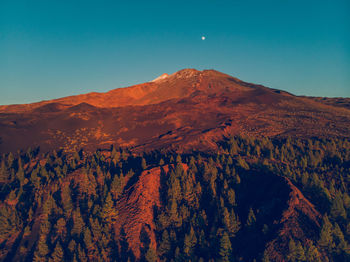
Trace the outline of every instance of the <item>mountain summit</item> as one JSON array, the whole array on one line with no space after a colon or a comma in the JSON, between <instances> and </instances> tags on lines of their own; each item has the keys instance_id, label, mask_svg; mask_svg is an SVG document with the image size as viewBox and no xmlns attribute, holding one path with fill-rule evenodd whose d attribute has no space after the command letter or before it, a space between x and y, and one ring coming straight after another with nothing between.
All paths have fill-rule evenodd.
<instances>
[{"instance_id":1,"label":"mountain summit","mask_svg":"<svg viewBox=\"0 0 350 262\"><path fill-rule=\"evenodd\" d=\"M348 137L350 133L350 110L337 104L335 100L299 97L283 91L245 82L226 74L213 70L184 69L170 75L164 74L153 81L124 88L115 89L105 93L90 93L30 104L0 106L0 151L5 152L37 146L46 150L53 149L75 150L81 147L92 150L112 145L127 146L137 150L169 149L180 150L206 148L213 149L217 147L216 141L235 134L261 136L270 136L327 137L331 136Z\"/></svg>"},{"instance_id":2,"label":"mountain summit","mask_svg":"<svg viewBox=\"0 0 350 262\"><path fill-rule=\"evenodd\" d=\"M184 69L170 75L164 74L154 80L153 81L125 88L118 88L105 93L98 93L94 92L86 94L72 96L30 104L20 105L0 106L0 112L12 112L16 113L36 109L48 104L57 103L63 107L67 107L80 104L81 103L87 103L93 106L104 108L119 107L137 105L143 105L154 104L175 98L183 98L188 96L192 93L199 89L205 90L210 81L217 80L226 81L226 85L232 87L232 84L235 80L227 75L213 70L208 70L200 71L193 69Z\"/></svg>"}]
</instances>

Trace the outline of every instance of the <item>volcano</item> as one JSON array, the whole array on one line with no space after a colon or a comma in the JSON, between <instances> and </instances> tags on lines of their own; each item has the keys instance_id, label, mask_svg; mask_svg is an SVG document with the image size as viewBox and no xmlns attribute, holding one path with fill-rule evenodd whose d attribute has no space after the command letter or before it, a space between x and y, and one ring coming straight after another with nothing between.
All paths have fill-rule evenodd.
<instances>
[{"instance_id":1,"label":"volcano","mask_svg":"<svg viewBox=\"0 0 350 262\"><path fill-rule=\"evenodd\" d=\"M274 137L348 137L350 133L350 120L349 99L304 97L296 96L287 92L245 82L226 74L213 70L200 71L193 69L185 69L169 75L164 74L153 81L124 88L115 89L105 93L96 92L29 104L0 106L0 152L7 152L39 146L42 150L62 149L66 151L72 151L82 148L89 150L100 148L107 148L113 145L130 148L135 151L143 151L158 149L182 151L200 149L216 150L218 140L235 134Z\"/></svg>"},{"instance_id":2,"label":"volcano","mask_svg":"<svg viewBox=\"0 0 350 262\"><path fill-rule=\"evenodd\" d=\"M350 254L348 250L350 199L348 194L350 163L350 99L296 96L287 92L245 82L214 70L185 69L170 75L164 74L150 82L103 93L91 93L29 104L0 106L0 162L0 261L278 261L349 261Z\"/></svg>"}]
</instances>

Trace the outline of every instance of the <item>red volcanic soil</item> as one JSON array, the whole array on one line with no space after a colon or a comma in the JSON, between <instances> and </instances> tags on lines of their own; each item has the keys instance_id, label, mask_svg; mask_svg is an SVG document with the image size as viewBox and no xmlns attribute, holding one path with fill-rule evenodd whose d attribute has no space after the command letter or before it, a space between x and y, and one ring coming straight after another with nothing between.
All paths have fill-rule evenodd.
<instances>
[{"instance_id":1,"label":"red volcanic soil","mask_svg":"<svg viewBox=\"0 0 350 262\"><path fill-rule=\"evenodd\" d=\"M160 198L159 193L161 172L168 172L168 166L164 167L158 167L143 171L140 176L137 182L124 193L117 203L117 213L118 215L116 221L113 226L116 233L117 238L120 238L121 230L124 229L129 246L136 258L140 258L140 247L142 247L140 239L141 230L144 230L147 234L150 240L150 244L156 251L156 240L154 232L155 228L154 222L153 211L153 206L160 206Z\"/></svg>"},{"instance_id":2,"label":"red volcanic soil","mask_svg":"<svg viewBox=\"0 0 350 262\"><path fill-rule=\"evenodd\" d=\"M328 105L350 109L350 98L343 98L339 97L335 98L319 97L310 97L310 99L312 99L315 101Z\"/></svg>"},{"instance_id":3,"label":"red volcanic soil","mask_svg":"<svg viewBox=\"0 0 350 262\"><path fill-rule=\"evenodd\" d=\"M294 186L288 178L284 178L287 184L290 189L289 198L287 202L287 208L283 212L279 223L281 227L276 238L267 244L267 250L269 257L272 261L282 262L288 252L289 239L299 239L303 243L307 243L311 239L318 235L322 218L321 214L317 211L312 203L307 199L303 195L298 188Z\"/></svg>"},{"instance_id":4,"label":"red volcanic soil","mask_svg":"<svg viewBox=\"0 0 350 262\"><path fill-rule=\"evenodd\" d=\"M169 166L159 166L143 171L140 175L136 183L126 190L119 199L116 206L117 208L116 212L117 214L115 221L113 225L117 238L121 238L122 229L126 236L129 246L136 258L140 258L140 248L143 248L143 243L141 242L142 236L142 232L147 235L150 241L150 246L155 250L157 250L154 219L154 207L161 207L160 198L160 180L162 175L167 175L169 171ZM182 163L183 170L187 170L188 166Z\"/></svg>"},{"instance_id":5,"label":"red volcanic soil","mask_svg":"<svg viewBox=\"0 0 350 262\"><path fill-rule=\"evenodd\" d=\"M61 149L71 151L83 148L90 150L108 147L112 144L123 147L127 146L136 151L159 149L168 149L182 151L197 149L215 150L217 141L225 137L236 134L244 134L258 136L339 137L350 137L350 109L332 100L327 102L319 99L295 96L286 92L244 82L225 74L212 70L199 71L192 69L185 69L173 74L148 83L113 90L106 93L92 93L25 105L0 106L0 152L6 152L38 146L43 150Z\"/></svg>"}]
</instances>

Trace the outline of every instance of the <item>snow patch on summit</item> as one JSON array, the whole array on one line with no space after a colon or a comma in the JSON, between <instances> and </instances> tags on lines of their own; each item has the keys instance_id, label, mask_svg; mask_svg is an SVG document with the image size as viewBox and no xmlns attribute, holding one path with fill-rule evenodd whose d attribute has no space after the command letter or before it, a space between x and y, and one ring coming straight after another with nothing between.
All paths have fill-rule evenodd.
<instances>
[{"instance_id":1,"label":"snow patch on summit","mask_svg":"<svg viewBox=\"0 0 350 262\"><path fill-rule=\"evenodd\" d=\"M164 79L168 77L169 75L166 73L163 74L155 79L150 82L156 82Z\"/></svg>"}]
</instances>

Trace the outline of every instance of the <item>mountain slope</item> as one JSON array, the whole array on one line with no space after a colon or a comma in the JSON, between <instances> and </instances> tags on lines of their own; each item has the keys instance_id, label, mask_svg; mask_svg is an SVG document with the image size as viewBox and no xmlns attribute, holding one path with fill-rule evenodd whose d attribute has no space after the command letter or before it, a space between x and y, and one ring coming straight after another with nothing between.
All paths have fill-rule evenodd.
<instances>
[{"instance_id":1,"label":"mountain slope","mask_svg":"<svg viewBox=\"0 0 350 262\"><path fill-rule=\"evenodd\" d=\"M14 151L32 146L39 146L45 150L56 149L75 150L81 147L91 150L107 147L113 144L132 147L136 150L169 149L183 150L200 148L215 149L217 141L223 137L235 134L274 136L325 137L331 136L349 137L350 109L325 104L305 97L298 97L285 92L247 83L222 73L212 70L199 71L192 69L185 69L155 81L126 88L117 89L104 93L92 93L25 105L0 106L0 152Z\"/></svg>"}]
</instances>

